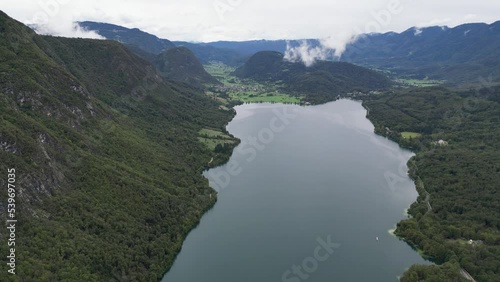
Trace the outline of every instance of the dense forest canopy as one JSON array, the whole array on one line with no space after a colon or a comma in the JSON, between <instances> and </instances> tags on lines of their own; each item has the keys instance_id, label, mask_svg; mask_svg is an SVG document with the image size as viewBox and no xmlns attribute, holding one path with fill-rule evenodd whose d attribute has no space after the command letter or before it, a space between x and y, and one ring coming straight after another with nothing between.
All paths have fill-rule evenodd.
<instances>
[{"instance_id":1,"label":"dense forest canopy","mask_svg":"<svg viewBox=\"0 0 500 282\"><path fill-rule=\"evenodd\" d=\"M0 168L3 173L14 167L17 173L17 238L16 253L18 260L15 277L4 271L0 272L0 281L157 281L171 265L187 233L197 224L203 213L215 203L217 197L201 174L213 157L212 166L228 159L229 151L214 151L198 141L199 131L206 128L223 131L223 127L234 115L234 111L220 108L220 104L209 98L201 91L184 84L165 81L150 64L133 53L120 43L112 41L62 38L37 35L27 27L0 12ZM7 189L0 192L0 217L6 218ZM8 254L7 244L0 244L0 253ZM6 187L4 174L0 179L2 187ZM2 231L2 241L6 240Z\"/></svg>"},{"instance_id":2,"label":"dense forest canopy","mask_svg":"<svg viewBox=\"0 0 500 282\"><path fill-rule=\"evenodd\" d=\"M370 109L369 118L375 124L377 132L398 142L403 146L413 149L418 153L410 162L410 176L416 180L417 189L420 195L409 211L412 218L399 223L396 233L416 247L438 264L443 264L441 268L420 266L414 266L405 275L401 281L453 281L460 268L466 269L477 281L500 281L500 275L500 160L500 91L500 87L493 87L461 92L435 87L391 92L365 99L364 105ZM418 137L407 137L403 132L412 132L422 134Z\"/></svg>"}]
</instances>

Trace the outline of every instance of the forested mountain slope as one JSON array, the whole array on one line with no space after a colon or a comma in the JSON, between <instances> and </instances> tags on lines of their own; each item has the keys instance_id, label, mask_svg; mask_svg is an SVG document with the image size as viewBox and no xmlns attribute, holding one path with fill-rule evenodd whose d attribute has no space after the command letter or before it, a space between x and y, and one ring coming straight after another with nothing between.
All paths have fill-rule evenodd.
<instances>
[{"instance_id":1,"label":"forested mountain slope","mask_svg":"<svg viewBox=\"0 0 500 282\"><path fill-rule=\"evenodd\" d=\"M159 279L172 263L186 235L198 222L202 214L214 204L217 196L201 173L213 156L215 165L228 158L226 154L213 152L197 140L199 131L204 128L221 129L233 117L233 111L220 109L220 105L196 90L185 85L166 82L158 75L154 67L117 42L100 40L74 39L39 36L22 24L10 18L2 12L0 16L0 168L4 175L0 177L1 187L6 187L7 169L14 168L16 172L16 215L18 220L16 248L17 264L15 277L4 271L0 273L0 281L129 281L153 281ZM0 191L0 217L7 218L7 189ZM7 254L7 244L1 244L0 253ZM1 240L6 241L4 231Z\"/></svg>"}]
</instances>

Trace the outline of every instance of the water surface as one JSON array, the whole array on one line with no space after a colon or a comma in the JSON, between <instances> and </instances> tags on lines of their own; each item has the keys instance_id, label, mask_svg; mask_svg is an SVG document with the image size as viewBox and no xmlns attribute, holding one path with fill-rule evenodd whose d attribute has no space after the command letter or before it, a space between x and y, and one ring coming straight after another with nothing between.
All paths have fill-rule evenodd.
<instances>
[{"instance_id":1,"label":"water surface","mask_svg":"<svg viewBox=\"0 0 500 282\"><path fill-rule=\"evenodd\" d=\"M340 100L326 104L310 107L276 104L248 104L236 107L237 115L227 128L234 135L243 141L234 152L229 163L205 173L213 187L219 191L218 201L214 208L204 215L199 226L189 234L177 259L162 281L177 282L211 281L216 282L323 281L397 281L397 276L414 263L427 263L404 242L389 233L397 222L405 217L404 211L417 197L414 185L407 175L406 163L413 153L401 149L394 143L373 133L373 125L365 118L366 112L358 101Z\"/></svg>"}]
</instances>

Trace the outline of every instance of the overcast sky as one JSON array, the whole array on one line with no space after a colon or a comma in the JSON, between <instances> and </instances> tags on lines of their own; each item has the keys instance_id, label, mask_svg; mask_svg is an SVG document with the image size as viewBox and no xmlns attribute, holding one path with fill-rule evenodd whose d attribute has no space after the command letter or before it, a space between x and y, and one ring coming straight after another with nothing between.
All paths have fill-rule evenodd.
<instances>
[{"instance_id":1,"label":"overcast sky","mask_svg":"<svg viewBox=\"0 0 500 282\"><path fill-rule=\"evenodd\" d=\"M44 24L46 32L66 36L91 37L95 35L73 30L71 22L88 20L112 23L129 27L136 27L161 37L174 40L203 41L265 39L340 38L345 38L358 33L394 31L401 32L413 26L443 25L454 26L468 22L484 22L491 23L500 19L500 1L496 0L319 0L158 0L34 0L0 0L0 9L21 22Z\"/></svg>"}]
</instances>

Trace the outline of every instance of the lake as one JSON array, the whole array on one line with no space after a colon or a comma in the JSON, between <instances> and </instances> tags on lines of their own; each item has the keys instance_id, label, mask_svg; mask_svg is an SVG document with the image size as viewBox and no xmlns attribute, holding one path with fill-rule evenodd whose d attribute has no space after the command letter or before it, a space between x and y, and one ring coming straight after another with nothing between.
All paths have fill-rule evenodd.
<instances>
[{"instance_id":1,"label":"lake","mask_svg":"<svg viewBox=\"0 0 500 282\"><path fill-rule=\"evenodd\" d=\"M228 131L242 140L227 164L204 173L213 188L218 191L218 203L204 215L199 226L188 235L174 264L163 280L167 282L183 282L206 281L212 282L321 281L364 281L377 282L398 281L398 276L414 263L428 264L409 246L390 233L397 222L406 217L405 211L418 196L413 183L408 177L406 163L413 153L400 148L397 144L373 133L374 127L366 117L366 111L358 101L340 100L317 106L307 106L275 104L247 104L235 107L237 114L227 127Z\"/></svg>"}]
</instances>

